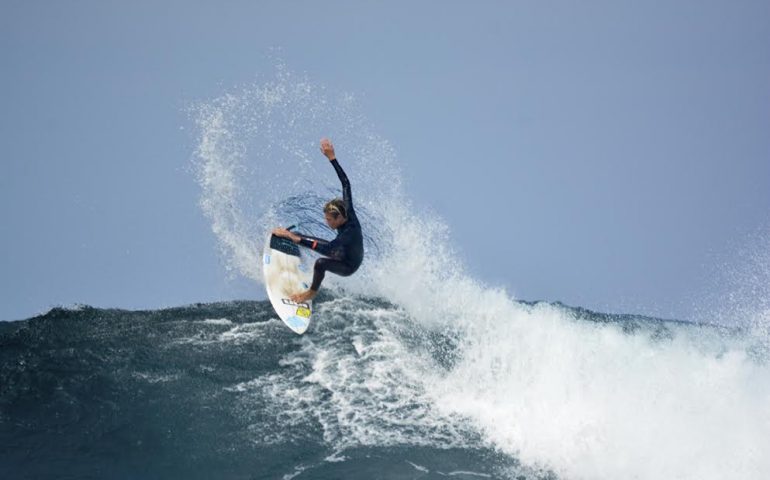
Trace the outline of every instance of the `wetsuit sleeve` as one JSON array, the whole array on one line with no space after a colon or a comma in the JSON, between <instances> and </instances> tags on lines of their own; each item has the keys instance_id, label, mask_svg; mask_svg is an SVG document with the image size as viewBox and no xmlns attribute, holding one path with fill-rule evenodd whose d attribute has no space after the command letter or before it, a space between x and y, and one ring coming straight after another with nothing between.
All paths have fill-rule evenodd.
<instances>
[{"instance_id":1,"label":"wetsuit sleeve","mask_svg":"<svg viewBox=\"0 0 770 480\"><path fill-rule=\"evenodd\" d=\"M347 176L342 168L336 159L332 159L331 163L335 170L342 185L343 195L343 199L345 203L349 218L350 213L354 213L353 208L351 188L349 180Z\"/></svg>"},{"instance_id":2,"label":"wetsuit sleeve","mask_svg":"<svg viewBox=\"0 0 770 480\"><path fill-rule=\"evenodd\" d=\"M297 233L301 238L299 245L309 248L323 255L329 256L333 252L335 247L334 242L330 242L326 240L315 237L309 236L299 233Z\"/></svg>"}]
</instances>

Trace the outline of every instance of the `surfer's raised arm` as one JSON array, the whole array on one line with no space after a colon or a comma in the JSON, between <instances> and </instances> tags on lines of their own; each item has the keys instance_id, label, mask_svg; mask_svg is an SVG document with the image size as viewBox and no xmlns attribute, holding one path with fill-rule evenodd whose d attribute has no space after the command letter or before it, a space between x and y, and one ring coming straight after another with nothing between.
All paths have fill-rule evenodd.
<instances>
[{"instance_id":1,"label":"surfer's raised arm","mask_svg":"<svg viewBox=\"0 0 770 480\"><path fill-rule=\"evenodd\" d=\"M353 211L352 196L350 183L347 176L337 160L333 145L327 137L321 140L320 148L323 154L328 158L335 170L342 185L343 199L347 211L343 213L348 218Z\"/></svg>"}]
</instances>

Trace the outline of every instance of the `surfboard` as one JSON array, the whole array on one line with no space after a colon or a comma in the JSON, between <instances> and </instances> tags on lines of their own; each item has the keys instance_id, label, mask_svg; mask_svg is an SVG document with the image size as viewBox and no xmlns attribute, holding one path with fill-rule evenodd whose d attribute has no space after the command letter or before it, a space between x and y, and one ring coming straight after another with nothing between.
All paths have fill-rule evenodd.
<instances>
[{"instance_id":1,"label":"surfboard","mask_svg":"<svg viewBox=\"0 0 770 480\"><path fill-rule=\"evenodd\" d=\"M303 292L309 288L309 275L305 266L302 262L299 247L291 241L271 234L266 243L263 256L263 271L268 298L280 319L294 332L301 335L306 331L310 323L312 312L312 301L298 304L287 298L294 294Z\"/></svg>"}]
</instances>

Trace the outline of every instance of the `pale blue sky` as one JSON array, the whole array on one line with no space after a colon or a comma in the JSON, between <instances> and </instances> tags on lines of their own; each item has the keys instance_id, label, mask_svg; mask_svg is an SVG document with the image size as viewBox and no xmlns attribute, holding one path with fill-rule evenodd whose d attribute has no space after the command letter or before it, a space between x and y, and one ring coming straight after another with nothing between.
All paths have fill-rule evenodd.
<instances>
[{"instance_id":1,"label":"pale blue sky","mask_svg":"<svg viewBox=\"0 0 770 480\"><path fill-rule=\"evenodd\" d=\"M419 207L438 212L450 227L452 240L476 279L507 288L519 298L557 300L594 309L693 318L700 302L724 295L732 286L713 281L737 249L770 225L770 3L764 1L570 2L368 2L4 1L0 5L0 150L3 159L0 186L0 320L25 318L59 304L85 303L102 307L149 308L236 298L263 298L258 285L226 279L209 225L198 207L199 189L189 169L195 141L185 109L190 103L215 97L274 68L275 48L288 68L333 91L355 93L368 120L397 150L407 192Z\"/></svg>"}]
</instances>

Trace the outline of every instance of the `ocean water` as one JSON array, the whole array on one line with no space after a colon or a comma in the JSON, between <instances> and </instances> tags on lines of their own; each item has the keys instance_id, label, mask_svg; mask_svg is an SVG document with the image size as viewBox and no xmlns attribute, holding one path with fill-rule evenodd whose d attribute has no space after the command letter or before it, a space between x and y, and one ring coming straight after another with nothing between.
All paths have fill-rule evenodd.
<instances>
[{"instance_id":1,"label":"ocean water","mask_svg":"<svg viewBox=\"0 0 770 480\"><path fill-rule=\"evenodd\" d=\"M349 279L327 275L308 333L298 337L281 324L266 301L245 301L195 305L151 311L130 311L83 306L54 309L35 318L0 324L0 478L481 479L770 479L770 311L761 300L737 328L624 315L610 315L548 302L525 302L466 273L443 220L415 206L403 189L396 150L368 124L353 95L331 91L279 65L274 74L188 108L196 134L191 172L201 189L200 206L218 243L221 260L233 277L249 279L260 290L262 246L272 226L295 224L308 233L328 237L320 212L325 201L340 194L336 176L318 151L318 138L330 136L352 183L354 200L366 237L366 259L360 270Z\"/></svg>"},{"instance_id":2,"label":"ocean water","mask_svg":"<svg viewBox=\"0 0 770 480\"><path fill-rule=\"evenodd\" d=\"M310 332L297 337L276 318L268 302L249 301L196 305L153 311L123 311L87 307L57 308L30 320L0 323L0 478L177 478L322 479L355 478L410 479L632 478L763 479L770 471L769 372L764 345L737 331L630 316L609 316L555 304L509 302L505 328L491 328L492 318L480 314L473 329L437 329L428 327L397 305L375 297L321 296Z\"/></svg>"}]
</instances>

